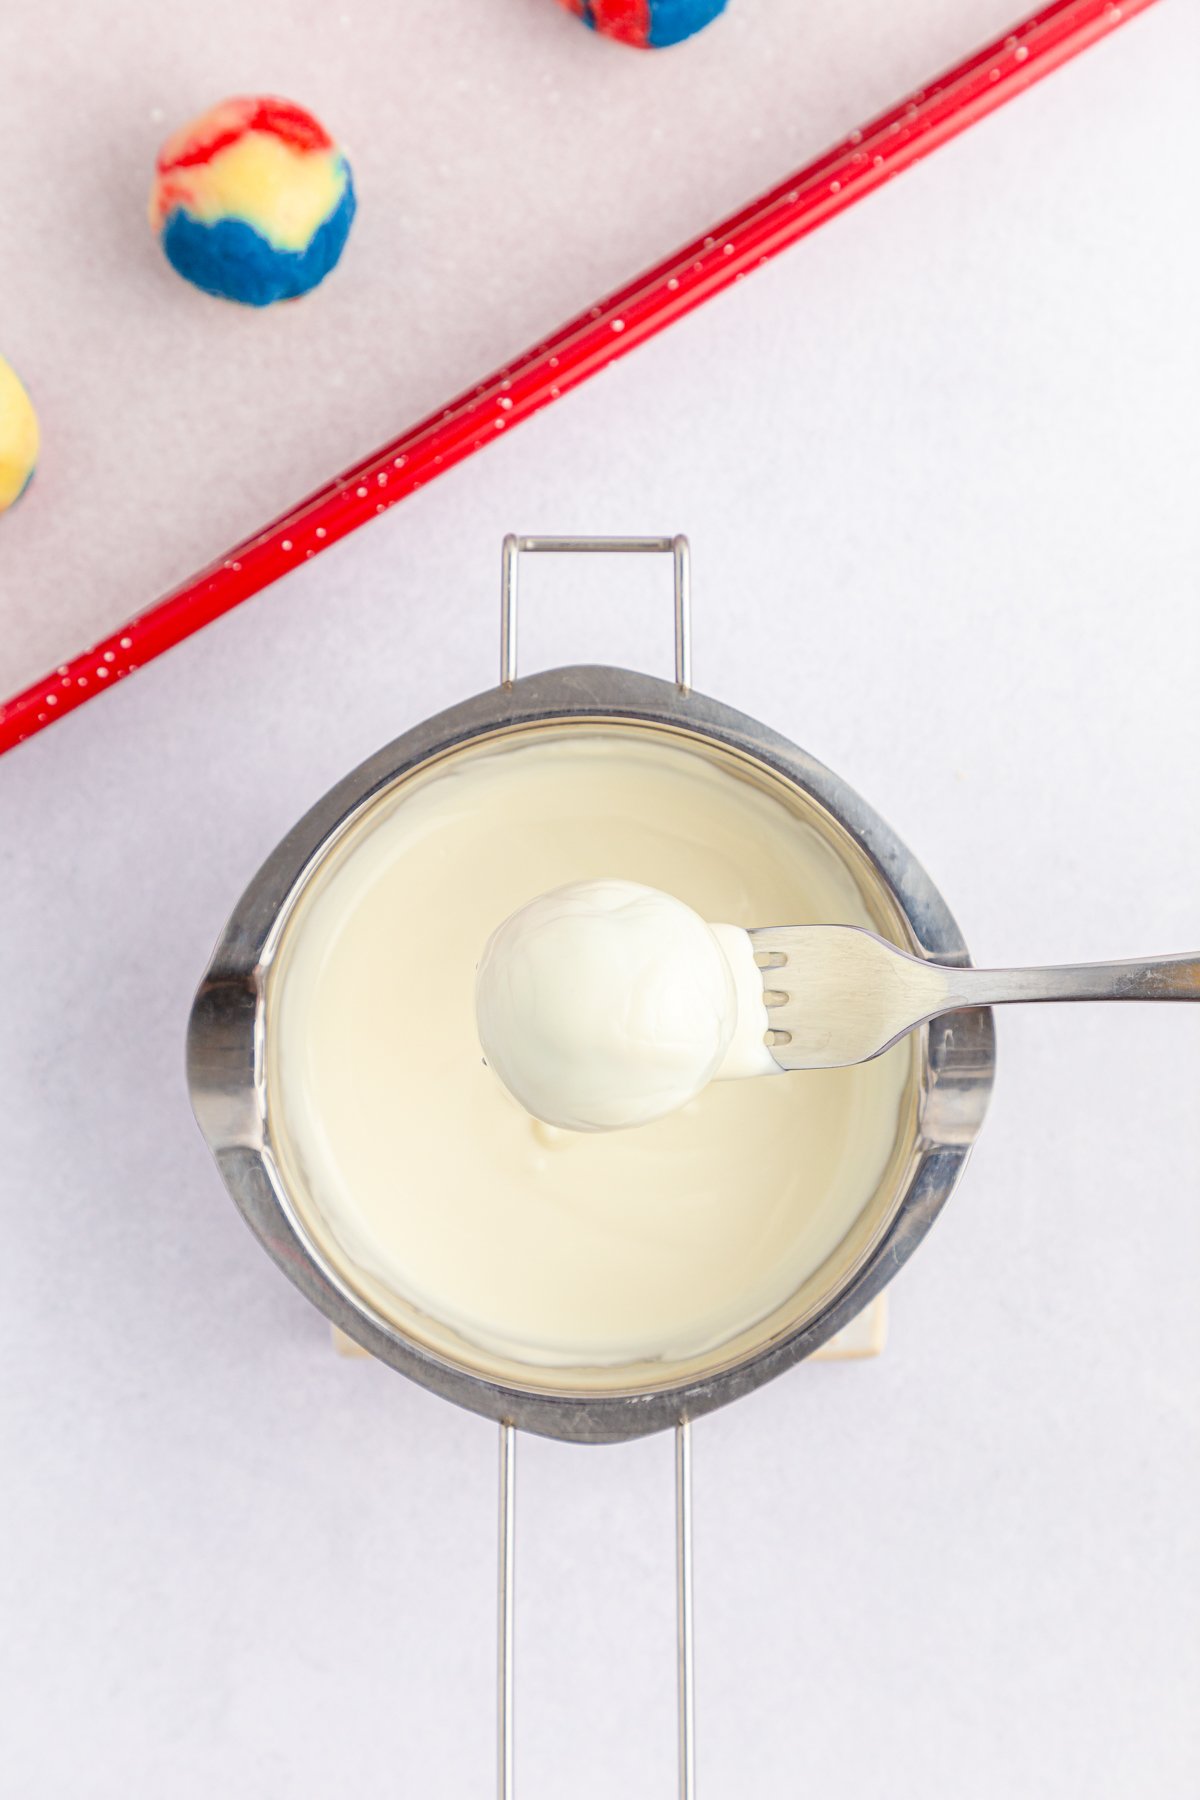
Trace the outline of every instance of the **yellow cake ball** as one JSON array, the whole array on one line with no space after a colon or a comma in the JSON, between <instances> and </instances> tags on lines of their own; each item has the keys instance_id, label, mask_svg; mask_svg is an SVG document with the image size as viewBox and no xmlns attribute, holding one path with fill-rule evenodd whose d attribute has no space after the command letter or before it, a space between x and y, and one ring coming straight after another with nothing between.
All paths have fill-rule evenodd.
<instances>
[{"instance_id":1,"label":"yellow cake ball","mask_svg":"<svg viewBox=\"0 0 1200 1800\"><path fill-rule=\"evenodd\" d=\"M27 392L12 367L0 356L0 513L4 512L18 500L32 478L38 457L40 435L36 414Z\"/></svg>"}]
</instances>

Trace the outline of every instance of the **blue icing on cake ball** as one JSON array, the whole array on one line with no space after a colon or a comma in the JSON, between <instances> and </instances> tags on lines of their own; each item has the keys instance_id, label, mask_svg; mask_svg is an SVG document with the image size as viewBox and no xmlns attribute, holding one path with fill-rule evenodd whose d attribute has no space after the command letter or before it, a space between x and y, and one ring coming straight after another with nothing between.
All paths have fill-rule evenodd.
<instances>
[{"instance_id":1,"label":"blue icing on cake ball","mask_svg":"<svg viewBox=\"0 0 1200 1800\"><path fill-rule=\"evenodd\" d=\"M665 48L676 44L700 31L724 11L727 0L558 0L561 4L600 34L638 48Z\"/></svg>"}]
</instances>

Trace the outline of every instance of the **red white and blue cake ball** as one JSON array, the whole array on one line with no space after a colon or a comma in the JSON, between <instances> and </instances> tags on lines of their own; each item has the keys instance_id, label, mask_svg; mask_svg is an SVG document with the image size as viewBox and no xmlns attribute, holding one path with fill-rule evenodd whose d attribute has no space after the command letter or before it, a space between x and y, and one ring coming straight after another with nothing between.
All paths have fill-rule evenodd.
<instances>
[{"instance_id":1,"label":"red white and blue cake ball","mask_svg":"<svg viewBox=\"0 0 1200 1800\"><path fill-rule=\"evenodd\" d=\"M600 34L638 48L665 48L691 37L723 12L728 0L559 0L561 4Z\"/></svg>"},{"instance_id":2,"label":"red white and blue cake ball","mask_svg":"<svg viewBox=\"0 0 1200 1800\"><path fill-rule=\"evenodd\" d=\"M349 164L326 130L310 113L289 101L268 96L227 99L170 137L159 152L149 217L170 263L188 281L206 292L255 307L305 294L323 280L342 255L357 205Z\"/></svg>"}]
</instances>

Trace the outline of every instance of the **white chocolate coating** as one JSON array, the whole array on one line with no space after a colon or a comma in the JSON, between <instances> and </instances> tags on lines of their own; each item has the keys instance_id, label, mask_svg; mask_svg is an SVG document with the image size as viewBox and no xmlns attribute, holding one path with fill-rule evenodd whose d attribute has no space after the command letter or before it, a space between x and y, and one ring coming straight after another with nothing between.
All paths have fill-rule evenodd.
<instances>
[{"instance_id":1,"label":"white chocolate coating","mask_svg":"<svg viewBox=\"0 0 1200 1800\"><path fill-rule=\"evenodd\" d=\"M735 1023L728 1048L713 1078L717 1080L742 1079L783 1072L765 1042L771 1021L765 1004L763 976L754 960L753 942L746 927L715 923L709 925L724 954L735 986Z\"/></svg>"},{"instance_id":2,"label":"white chocolate coating","mask_svg":"<svg viewBox=\"0 0 1200 1800\"><path fill-rule=\"evenodd\" d=\"M475 1025L475 971L490 933L519 906L560 884L616 875L676 894L703 917L749 926L763 919L877 925L849 871L822 838L771 792L659 733L576 727L458 755L386 796L345 836L307 888L287 926L268 983L266 1035L268 1128L301 1225L342 1280L432 1348L485 1369L614 1372L629 1366L672 1366L727 1342L783 1305L843 1243L886 1178L911 1113L911 1047L906 1043L869 1065L778 1080L713 1082L684 1108L633 1131L569 1134L533 1121L483 1063Z\"/></svg>"},{"instance_id":3,"label":"white chocolate coating","mask_svg":"<svg viewBox=\"0 0 1200 1800\"><path fill-rule=\"evenodd\" d=\"M750 953L752 980L736 983L725 944L697 913L673 896L633 882L609 879L571 884L539 896L502 922L485 946L476 981L476 1009L481 1048L499 1079L534 1118L565 1130L612 1130L643 1125L688 1103L717 1075L779 1072L762 1042L768 1025L760 981ZM746 932L726 927L732 953Z\"/></svg>"}]
</instances>

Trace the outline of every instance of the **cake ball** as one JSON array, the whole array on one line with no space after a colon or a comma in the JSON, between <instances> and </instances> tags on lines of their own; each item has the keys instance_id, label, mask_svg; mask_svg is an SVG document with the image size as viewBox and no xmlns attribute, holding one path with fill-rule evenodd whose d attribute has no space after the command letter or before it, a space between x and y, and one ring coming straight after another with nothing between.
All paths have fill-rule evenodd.
<instances>
[{"instance_id":1,"label":"cake ball","mask_svg":"<svg viewBox=\"0 0 1200 1800\"><path fill-rule=\"evenodd\" d=\"M569 10L602 35L638 48L664 48L678 43L700 31L724 10L727 0L558 0Z\"/></svg>"},{"instance_id":2,"label":"cake ball","mask_svg":"<svg viewBox=\"0 0 1200 1800\"><path fill-rule=\"evenodd\" d=\"M20 498L32 477L36 466L40 440L38 421L29 396L13 368L0 356L0 513L4 512Z\"/></svg>"},{"instance_id":3,"label":"cake ball","mask_svg":"<svg viewBox=\"0 0 1200 1800\"><path fill-rule=\"evenodd\" d=\"M308 112L288 100L252 96L224 101L170 137L159 152L149 217L170 263L185 279L206 292L254 307L304 294L319 284L340 259L357 206L349 163L321 124Z\"/></svg>"}]
</instances>

